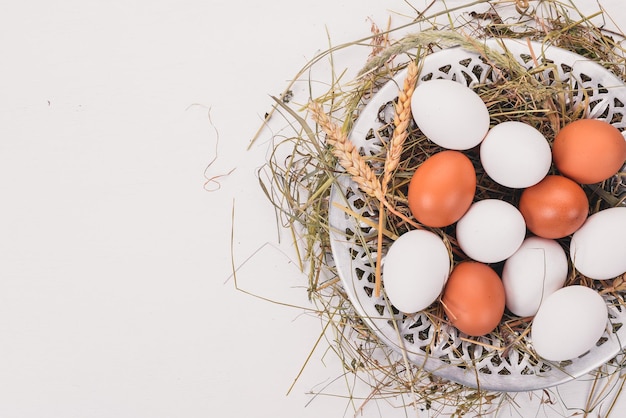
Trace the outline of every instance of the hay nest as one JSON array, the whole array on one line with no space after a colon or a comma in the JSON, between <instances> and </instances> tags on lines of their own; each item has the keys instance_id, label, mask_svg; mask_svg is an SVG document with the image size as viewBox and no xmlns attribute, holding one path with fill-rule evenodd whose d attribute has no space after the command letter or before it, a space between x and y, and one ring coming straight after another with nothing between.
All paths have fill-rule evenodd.
<instances>
[{"instance_id":1,"label":"hay nest","mask_svg":"<svg viewBox=\"0 0 626 418\"><path fill-rule=\"evenodd\" d=\"M505 51L496 52L485 43L486 39L518 39L566 49L598 63L621 80L626 79L621 33L604 29L596 22L610 19L601 12L586 17L572 5L551 1L532 2L484 0L461 8L465 22L442 26L434 22L441 16L450 16L460 10L446 10L430 15L420 12L411 25L421 30L391 40L397 29L381 30L374 24L370 38L330 49L313 60L293 79L295 83L325 56L331 58L339 49L367 47L371 53L353 80L345 82L333 73L328 90L297 105L291 101L291 83L266 118L280 112L288 123L290 134L275 135L268 163L259 172L261 186L276 209L283 226L291 231L297 253L308 276L308 295L323 319L323 335L349 372L371 387L371 393L362 401L403 397L402 405L449 412L453 415L485 413L499 407L507 397L505 391L483 390L478 378L475 385L467 385L445 378L407 360L407 356L389 347L355 307L340 279L331 247L329 216L331 189L344 169L364 194L359 205L372 210L347 213L372 228L363 234L363 246L373 248L372 265L380 266L380 256L395 238L417 226L407 207L407 188L413 172L426 158L442 150L426 138L412 121L402 116L402 85L396 99L387 108L380 108L383 130L371 134L380 139L379 152L366 154L349 143L348 134L362 111L382 86L399 73L433 53L458 45L483 57L492 72L489 83L472 87L488 106L492 125L507 121L522 121L538 129L550 143L565 124L585 116L589 103L573 100L571 85L543 80L553 64L539 52L528 56L531 66L522 65ZM483 344L486 352L497 352L497 358L512 351L533 357L533 351L526 339L532 318L521 318L506 312L488 345L472 339L469 344ZM625 204L624 172L609 180L585 189L590 203L590 213ZM476 167L479 180L475 199L496 198L516 204L521 191L500 186L481 171L477 153L467 152ZM626 287L623 276L610 281L592 281L572 270L566 284L581 284L594 288L621 307ZM424 311L436 334L449 325L439 302ZM436 230L449 245L454 262L463 261L463 253L454 252L454 228ZM599 368L596 377L621 371L624 359L618 356ZM394 140L399 144L393 164L389 168L389 156L394 150ZM373 281L378 282L380 273L377 269Z\"/></svg>"}]
</instances>

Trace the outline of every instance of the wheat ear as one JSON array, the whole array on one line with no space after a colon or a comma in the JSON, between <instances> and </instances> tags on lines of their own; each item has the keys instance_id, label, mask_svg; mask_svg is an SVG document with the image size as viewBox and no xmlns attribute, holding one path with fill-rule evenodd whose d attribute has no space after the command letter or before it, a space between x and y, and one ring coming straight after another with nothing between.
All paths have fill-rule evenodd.
<instances>
[{"instance_id":1,"label":"wheat ear","mask_svg":"<svg viewBox=\"0 0 626 418\"><path fill-rule=\"evenodd\" d=\"M394 123L394 131L388 145L388 149L385 160L383 175L381 186L383 195L386 195L388 187L392 177L400 162L402 152L405 140L408 136L408 128L412 118L411 109L411 99L416 85L419 72L418 66L415 61L411 61L408 66L406 77L404 81L403 88L399 91L398 100L395 108ZM381 288L381 270L383 230L385 217L384 206L381 201L379 208L378 232L377 245L377 258L375 270L375 286L374 293L377 298L380 294Z\"/></svg>"},{"instance_id":2,"label":"wheat ear","mask_svg":"<svg viewBox=\"0 0 626 418\"><path fill-rule=\"evenodd\" d=\"M332 148L333 155L337 158L339 163L346 171L363 192L382 201L384 197L381 186L376 177L375 173L359 153L358 150L339 126L331 121L328 115L323 111L322 107L319 103L313 102L309 106L312 112L313 119L317 122L326 134L326 141Z\"/></svg>"},{"instance_id":3,"label":"wheat ear","mask_svg":"<svg viewBox=\"0 0 626 418\"><path fill-rule=\"evenodd\" d=\"M408 136L408 128L412 118L411 109L411 101L418 77L418 66L415 61L411 61L408 66L407 70L407 74L402 88L399 92L398 101L395 108L394 125L394 130L391 139L389 143L385 161L383 179L381 183L383 191L385 194L390 181L399 164L405 140Z\"/></svg>"}]
</instances>

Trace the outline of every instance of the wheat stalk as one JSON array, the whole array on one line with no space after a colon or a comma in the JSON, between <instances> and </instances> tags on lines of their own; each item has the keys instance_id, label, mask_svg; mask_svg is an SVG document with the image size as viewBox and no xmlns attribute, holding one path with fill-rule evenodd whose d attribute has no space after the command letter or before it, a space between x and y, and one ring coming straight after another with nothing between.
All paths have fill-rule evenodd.
<instances>
[{"instance_id":1,"label":"wheat stalk","mask_svg":"<svg viewBox=\"0 0 626 418\"><path fill-rule=\"evenodd\" d=\"M408 66L406 77L404 81L403 88L399 91L398 100L395 108L394 123L394 130L388 146L381 185L383 195L386 195L388 187L392 177L400 162L405 140L408 136L408 128L412 118L411 109L411 99L416 85L419 72L418 66L415 61L411 61ZM381 288L381 269L383 232L385 215L382 201L379 207L378 234L377 245L377 260L375 270L375 284L374 293L377 298L380 294Z\"/></svg>"}]
</instances>

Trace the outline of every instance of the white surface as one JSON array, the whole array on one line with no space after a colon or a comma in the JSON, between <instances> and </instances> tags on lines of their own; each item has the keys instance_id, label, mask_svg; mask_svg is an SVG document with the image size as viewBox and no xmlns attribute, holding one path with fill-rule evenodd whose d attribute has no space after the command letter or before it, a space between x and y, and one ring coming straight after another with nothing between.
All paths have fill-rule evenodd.
<instances>
[{"instance_id":1,"label":"white surface","mask_svg":"<svg viewBox=\"0 0 626 418\"><path fill-rule=\"evenodd\" d=\"M248 153L244 150L272 102L269 95L279 95L288 81L316 52L337 44L370 34L368 16L384 27L391 12L394 24L404 19L391 11L415 16L405 1L321 0L315 2L171 1L115 1L107 2L4 2L0 15L0 281L0 416L21 418L172 417L351 417L361 401L350 402L339 362L322 340L289 396L285 396L320 334L319 318L303 309L272 304L236 290L231 275L231 212L235 208L233 252L241 289L273 300L308 307L304 291L305 281L279 245L274 213L258 187L255 170L265 162L269 132ZM586 402L585 381L557 389L572 414ZM404 412L381 403L367 403L364 416L404 417ZM219 157L206 173L210 177L235 171L221 180L221 189L210 193L203 188L205 168L215 155ZM563 407L536 403L533 410L549 411ZM334 65L349 66L349 57L343 56ZM309 395L330 384L320 397ZM617 9L618 0L602 2ZM522 393L515 398L520 402L530 396ZM280 244L288 251L288 237Z\"/></svg>"}]
</instances>

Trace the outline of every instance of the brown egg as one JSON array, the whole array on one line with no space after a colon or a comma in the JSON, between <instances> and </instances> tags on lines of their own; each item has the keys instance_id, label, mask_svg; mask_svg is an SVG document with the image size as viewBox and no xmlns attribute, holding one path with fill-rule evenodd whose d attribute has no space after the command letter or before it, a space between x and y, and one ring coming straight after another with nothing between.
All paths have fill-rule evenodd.
<instances>
[{"instance_id":1,"label":"brown egg","mask_svg":"<svg viewBox=\"0 0 626 418\"><path fill-rule=\"evenodd\" d=\"M589 184L604 181L619 171L626 159L626 141L618 129L605 121L594 119L581 119L568 124L558 132L554 140L552 150L554 163L560 173L582 184Z\"/></svg>"},{"instance_id":2,"label":"brown egg","mask_svg":"<svg viewBox=\"0 0 626 418\"><path fill-rule=\"evenodd\" d=\"M526 222L526 226L533 234L545 238L555 239L562 238L573 233L580 228L588 216L589 204L587 197L581 186L571 179L557 175L548 175L540 182L524 190L520 196L519 209Z\"/></svg>"},{"instance_id":3,"label":"brown egg","mask_svg":"<svg viewBox=\"0 0 626 418\"><path fill-rule=\"evenodd\" d=\"M445 287L442 299L445 313L452 324L459 330L471 336L482 336L494 330L501 321L505 307L505 293L503 284L498 275L492 268L485 264L472 261L467 261L458 264L451 273Z\"/></svg>"},{"instance_id":4,"label":"brown egg","mask_svg":"<svg viewBox=\"0 0 626 418\"><path fill-rule=\"evenodd\" d=\"M418 222L431 227L444 227L452 224L461 218L468 209L472 202L476 188L476 174L473 166L468 157L459 151L445 150L430 157L419 166L412 177L408 192L408 204L411 212Z\"/></svg>"}]
</instances>

